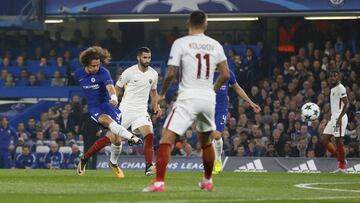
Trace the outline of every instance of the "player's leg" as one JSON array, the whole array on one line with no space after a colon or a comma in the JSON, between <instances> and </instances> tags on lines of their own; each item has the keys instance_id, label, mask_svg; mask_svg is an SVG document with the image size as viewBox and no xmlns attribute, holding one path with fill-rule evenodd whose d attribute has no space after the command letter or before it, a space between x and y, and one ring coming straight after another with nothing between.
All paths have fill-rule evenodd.
<instances>
[{"instance_id":1,"label":"player's leg","mask_svg":"<svg viewBox=\"0 0 360 203\"><path fill-rule=\"evenodd\" d=\"M341 172L346 172L346 162L345 158L344 141L344 137L347 124L348 120L346 115L342 118L342 122L340 126L339 126L334 134L334 136L336 140L337 151L338 157L338 168L340 171Z\"/></svg>"},{"instance_id":2,"label":"player's leg","mask_svg":"<svg viewBox=\"0 0 360 203\"><path fill-rule=\"evenodd\" d=\"M144 138L144 157L146 166L145 171L145 175L148 176L154 174L156 171L155 165L153 163L154 148L153 144L154 136L152 124L150 117L147 113L140 117L139 117L133 122L132 127L142 134Z\"/></svg>"},{"instance_id":3,"label":"player's leg","mask_svg":"<svg viewBox=\"0 0 360 203\"><path fill-rule=\"evenodd\" d=\"M163 192L165 189L165 183L164 185L165 180L166 168L171 158L171 148L175 141L176 135L175 133L168 129L163 129L162 136L160 142L158 151L157 155L156 170L156 178L154 183L148 187L144 188L142 192Z\"/></svg>"},{"instance_id":4,"label":"player's leg","mask_svg":"<svg viewBox=\"0 0 360 203\"><path fill-rule=\"evenodd\" d=\"M338 158L338 168L340 171L341 172L345 172L346 168L345 154L344 145L343 137L337 137L335 138L336 142Z\"/></svg>"},{"instance_id":5,"label":"player's leg","mask_svg":"<svg viewBox=\"0 0 360 203\"><path fill-rule=\"evenodd\" d=\"M138 128L137 128L140 133L144 136L144 157L146 166L145 171L145 175L149 176L150 175L154 174L156 171L156 169L153 163L154 148L153 144L154 136L152 126L146 125Z\"/></svg>"},{"instance_id":6,"label":"player's leg","mask_svg":"<svg viewBox=\"0 0 360 203\"><path fill-rule=\"evenodd\" d=\"M325 148L335 157L337 158L338 152L337 154L336 148L332 142L331 143L331 138L334 134L334 130L335 124L333 120L330 120L326 125L322 134L322 137Z\"/></svg>"},{"instance_id":7,"label":"player's leg","mask_svg":"<svg viewBox=\"0 0 360 203\"><path fill-rule=\"evenodd\" d=\"M162 134L157 155L156 169L156 179L154 183L148 187L144 188L143 192L160 192L165 190L165 184L164 186L167 163L169 163L171 156L171 150L172 146L175 142L176 134L183 135L188 127L191 125L195 118L196 114L192 113L191 105L191 101L182 100L176 102L172 110L165 121L163 128Z\"/></svg>"},{"instance_id":8,"label":"player's leg","mask_svg":"<svg viewBox=\"0 0 360 203\"><path fill-rule=\"evenodd\" d=\"M77 170L77 174L81 176L85 174L86 164L89 158L92 157L92 156L103 148L111 143L116 143L116 139L117 139L115 135L111 133L106 133L106 135L100 138L86 151L78 165Z\"/></svg>"},{"instance_id":9,"label":"player's leg","mask_svg":"<svg viewBox=\"0 0 360 203\"><path fill-rule=\"evenodd\" d=\"M227 112L225 110L223 113L220 111L216 111L215 114L215 118L216 130L212 132L212 134L211 136L213 141L213 145L215 152L215 162L213 172L214 174L218 174L222 169L222 162L221 157L223 149L223 146L222 133L225 127L226 120L227 116Z\"/></svg>"},{"instance_id":10,"label":"player's leg","mask_svg":"<svg viewBox=\"0 0 360 203\"><path fill-rule=\"evenodd\" d=\"M218 174L222 169L222 162L221 157L223 149L223 141L221 135L222 135L221 132L217 131L213 131L211 135L213 141L212 141L215 152L215 161L213 173L216 174Z\"/></svg>"},{"instance_id":11,"label":"player's leg","mask_svg":"<svg viewBox=\"0 0 360 203\"><path fill-rule=\"evenodd\" d=\"M212 173L214 165L215 155L214 149L210 138L211 132L198 132L198 139L201 145L203 152L202 159L203 157L204 172L204 176L200 183L199 184L200 188L206 190L211 191L213 188L212 177Z\"/></svg>"},{"instance_id":12,"label":"player's leg","mask_svg":"<svg viewBox=\"0 0 360 203\"><path fill-rule=\"evenodd\" d=\"M195 122L199 140L202 147L203 153L204 176L199 183L200 188L207 191L212 191L213 187L212 178L212 171L214 166L215 156L214 148L213 148L211 140L211 134L216 128L214 120L214 115L215 103L207 105L198 105L204 102L199 102L196 109L201 111L197 115Z\"/></svg>"},{"instance_id":13,"label":"player's leg","mask_svg":"<svg viewBox=\"0 0 360 203\"><path fill-rule=\"evenodd\" d=\"M103 114L99 117L98 122L105 127L109 128L110 131L116 135L124 138L129 140L133 140L135 144L141 144L142 142L143 141L131 133L117 122L110 117L110 116L106 114Z\"/></svg>"}]
</instances>

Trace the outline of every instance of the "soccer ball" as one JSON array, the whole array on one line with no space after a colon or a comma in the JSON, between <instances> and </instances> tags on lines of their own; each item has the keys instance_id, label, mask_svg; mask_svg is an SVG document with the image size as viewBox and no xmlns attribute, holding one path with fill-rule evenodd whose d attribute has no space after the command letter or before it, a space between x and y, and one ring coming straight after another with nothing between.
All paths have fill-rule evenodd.
<instances>
[{"instance_id":1,"label":"soccer ball","mask_svg":"<svg viewBox=\"0 0 360 203\"><path fill-rule=\"evenodd\" d=\"M313 121L317 119L320 115L320 109L318 105L314 103L308 102L303 105L301 109L301 116L303 121L306 122Z\"/></svg>"}]
</instances>

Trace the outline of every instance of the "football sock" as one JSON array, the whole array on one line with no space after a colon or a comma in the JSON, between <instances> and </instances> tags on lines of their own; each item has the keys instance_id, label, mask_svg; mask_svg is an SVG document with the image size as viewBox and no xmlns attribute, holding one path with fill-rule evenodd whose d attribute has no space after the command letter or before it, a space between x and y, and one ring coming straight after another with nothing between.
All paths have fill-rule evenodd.
<instances>
[{"instance_id":1,"label":"football sock","mask_svg":"<svg viewBox=\"0 0 360 203\"><path fill-rule=\"evenodd\" d=\"M116 123L117 122L113 122L111 123L110 123L109 127L110 131L117 135L127 139L132 139L130 138L134 135L131 133L122 126Z\"/></svg>"},{"instance_id":2,"label":"football sock","mask_svg":"<svg viewBox=\"0 0 360 203\"><path fill-rule=\"evenodd\" d=\"M156 181L159 182L164 182L165 178L166 169L168 162L169 164L171 153L171 145L167 143L161 143L158 150L157 157L156 168L157 166L156 175Z\"/></svg>"},{"instance_id":3,"label":"football sock","mask_svg":"<svg viewBox=\"0 0 360 203\"><path fill-rule=\"evenodd\" d=\"M153 133L150 133L144 137L144 156L146 165L151 164L153 160L154 149L153 148L153 141L154 137Z\"/></svg>"},{"instance_id":4,"label":"football sock","mask_svg":"<svg viewBox=\"0 0 360 203\"><path fill-rule=\"evenodd\" d=\"M121 153L122 148L122 144L120 141L120 145L117 145L111 144L111 149L110 160L112 164L117 164L117 159L118 161L119 156Z\"/></svg>"},{"instance_id":5,"label":"football sock","mask_svg":"<svg viewBox=\"0 0 360 203\"><path fill-rule=\"evenodd\" d=\"M88 150L84 155L82 159L86 162L91 156L99 151L107 145L111 143L110 139L108 137L104 136L102 137L95 142Z\"/></svg>"},{"instance_id":6,"label":"football sock","mask_svg":"<svg viewBox=\"0 0 360 203\"><path fill-rule=\"evenodd\" d=\"M338 156L338 154L334 145L334 144L329 141L328 140L325 144L326 148L331 154L337 158Z\"/></svg>"},{"instance_id":7,"label":"football sock","mask_svg":"<svg viewBox=\"0 0 360 203\"><path fill-rule=\"evenodd\" d=\"M337 147L338 158L338 162L339 160L340 164L345 164L345 155L344 146L345 145L341 144Z\"/></svg>"},{"instance_id":8,"label":"football sock","mask_svg":"<svg viewBox=\"0 0 360 203\"><path fill-rule=\"evenodd\" d=\"M215 150L215 160L221 160L221 158L223 147L223 141L221 137L219 140L214 139L213 141L213 145Z\"/></svg>"},{"instance_id":9,"label":"football sock","mask_svg":"<svg viewBox=\"0 0 360 203\"><path fill-rule=\"evenodd\" d=\"M215 155L214 148L212 147L212 143L210 143L202 148L203 150L203 154L202 159L203 157L204 171L204 177L207 179L211 179L212 172L213 170Z\"/></svg>"}]
</instances>

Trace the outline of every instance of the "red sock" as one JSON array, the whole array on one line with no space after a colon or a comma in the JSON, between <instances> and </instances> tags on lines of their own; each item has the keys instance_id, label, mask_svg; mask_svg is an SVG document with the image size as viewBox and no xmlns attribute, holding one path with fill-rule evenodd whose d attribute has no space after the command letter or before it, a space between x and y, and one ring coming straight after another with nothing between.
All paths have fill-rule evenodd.
<instances>
[{"instance_id":1,"label":"red sock","mask_svg":"<svg viewBox=\"0 0 360 203\"><path fill-rule=\"evenodd\" d=\"M328 140L325 144L326 149L335 157L338 158L338 152L337 152L335 147L334 144L329 141Z\"/></svg>"},{"instance_id":2,"label":"red sock","mask_svg":"<svg viewBox=\"0 0 360 203\"><path fill-rule=\"evenodd\" d=\"M108 137L104 136L105 137L102 137L95 142L88 150L84 155L83 158L84 161L87 161L91 156L99 151L107 145L111 143L110 139Z\"/></svg>"},{"instance_id":3,"label":"red sock","mask_svg":"<svg viewBox=\"0 0 360 203\"><path fill-rule=\"evenodd\" d=\"M166 168L168 163L169 163L171 154L171 145L167 143L163 143L159 145L159 147L157 156L156 169L157 167L156 174L156 181L158 181L163 182L165 179Z\"/></svg>"},{"instance_id":4,"label":"red sock","mask_svg":"<svg viewBox=\"0 0 360 203\"><path fill-rule=\"evenodd\" d=\"M337 146L338 160L340 163L341 164L345 164L345 155L344 146L345 145L341 144Z\"/></svg>"},{"instance_id":5,"label":"red sock","mask_svg":"<svg viewBox=\"0 0 360 203\"><path fill-rule=\"evenodd\" d=\"M154 149L153 148L153 141L154 137L153 133L150 133L144 137L144 156L146 165L151 164L153 160Z\"/></svg>"},{"instance_id":6,"label":"red sock","mask_svg":"<svg viewBox=\"0 0 360 203\"><path fill-rule=\"evenodd\" d=\"M215 156L214 148L212 147L212 143L209 144L203 147L203 160L204 168L205 172L204 172L206 180L211 178L214 164Z\"/></svg>"}]
</instances>

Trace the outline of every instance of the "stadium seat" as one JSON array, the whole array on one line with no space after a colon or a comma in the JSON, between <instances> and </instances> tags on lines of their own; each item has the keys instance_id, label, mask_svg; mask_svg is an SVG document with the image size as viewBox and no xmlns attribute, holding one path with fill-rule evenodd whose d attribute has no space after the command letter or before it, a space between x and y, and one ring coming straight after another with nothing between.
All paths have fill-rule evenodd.
<instances>
[{"instance_id":1,"label":"stadium seat","mask_svg":"<svg viewBox=\"0 0 360 203\"><path fill-rule=\"evenodd\" d=\"M79 149L81 153L84 153L84 146L79 146Z\"/></svg>"},{"instance_id":2,"label":"stadium seat","mask_svg":"<svg viewBox=\"0 0 360 203\"><path fill-rule=\"evenodd\" d=\"M23 86L28 86L29 82L28 80L17 80L16 82L16 86L25 87Z\"/></svg>"},{"instance_id":3,"label":"stadium seat","mask_svg":"<svg viewBox=\"0 0 360 203\"><path fill-rule=\"evenodd\" d=\"M71 147L67 146L61 146L59 149L59 151L63 153L64 154L70 154L72 152Z\"/></svg>"},{"instance_id":4,"label":"stadium seat","mask_svg":"<svg viewBox=\"0 0 360 203\"><path fill-rule=\"evenodd\" d=\"M47 146L37 146L36 149L36 153L48 153L50 150L51 149Z\"/></svg>"},{"instance_id":5,"label":"stadium seat","mask_svg":"<svg viewBox=\"0 0 360 203\"><path fill-rule=\"evenodd\" d=\"M17 154L22 153L22 147L21 146L17 146L15 152Z\"/></svg>"}]
</instances>

